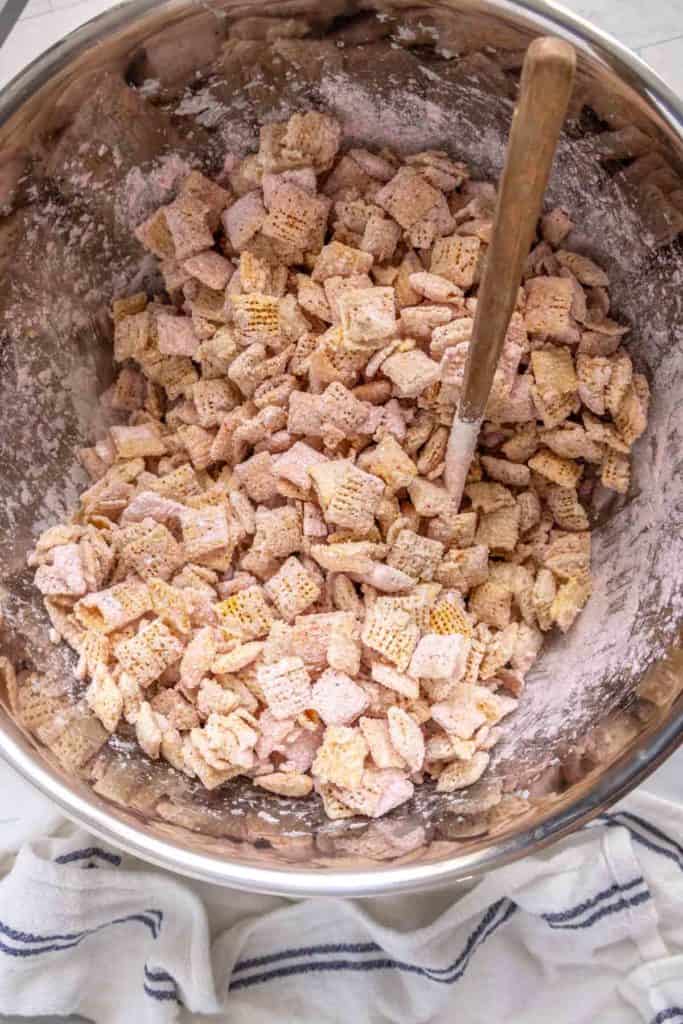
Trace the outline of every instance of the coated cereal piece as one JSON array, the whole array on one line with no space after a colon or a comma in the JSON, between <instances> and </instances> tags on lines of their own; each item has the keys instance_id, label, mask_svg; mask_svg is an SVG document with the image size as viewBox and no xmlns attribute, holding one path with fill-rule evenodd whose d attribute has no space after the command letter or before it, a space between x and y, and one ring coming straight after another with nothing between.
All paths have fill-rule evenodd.
<instances>
[{"instance_id":1,"label":"coated cereal piece","mask_svg":"<svg viewBox=\"0 0 683 1024\"><path fill-rule=\"evenodd\" d=\"M148 302L147 296L145 292L138 292L128 296L114 299L112 303L112 318L115 324L119 323L123 319L128 316L136 315L146 309Z\"/></svg>"},{"instance_id":2,"label":"coated cereal piece","mask_svg":"<svg viewBox=\"0 0 683 1024\"><path fill-rule=\"evenodd\" d=\"M384 491L384 484L379 478L365 472L352 465L348 465L333 489L328 503L324 506L323 513L326 521L361 532L371 528Z\"/></svg>"},{"instance_id":3,"label":"coated cereal piece","mask_svg":"<svg viewBox=\"0 0 683 1024\"><path fill-rule=\"evenodd\" d=\"M423 537L408 529L404 529L398 535L391 547L387 560L387 564L417 579L431 580L444 552L444 545L438 541Z\"/></svg>"},{"instance_id":4,"label":"coated cereal piece","mask_svg":"<svg viewBox=\"0 0 683 1024\"><path fill-rule=\"evenodd\" d=\"M440 541L446 547L464 548L473 545L478 517L475 511L438 516L430 520L426 534L432 539Z\"/></svg>"},{"instance_id":5,"label":"coated cereal piece","mask_svg":"<svg viewBox=\"0 0 683 1024\"><path fill-rule=\"evenodd\" d=\"M503 443L502 450L508 460L518 463L526 462L538 449L539 445L538 431L535 423L528 423L516 429L512 437Z\"/></svg>"},{"instance_id":6,"label":"coated cereal piece","mask_svg":"<svg viewBox=\"0 0 683 1024\"><path fill-rule=\"evenodd\" d=\"M407 489L411 501L418 515L425 518L457 513L458 509L455 505L450 495L443 485L434 483L418 476L412 480Z\"/></svg>"},{"instance_id":7,"label":"coated cereal piece","mask_svg":"<svg viewBox=\"0 0 683 1024\"><path fill-rule=\"evenodd\" d=\"M235 467L235 478L251 500L258 503L269 501L277 495L276 483L277 479L274 472L273 459L269 452L260 452Z\"/></svg>"},{"instance_id":8,"label":"coated cereal piece","mask_svg":"<svg viewBox=\"0 0 683 1024\"><path fill-rule=\"evenodd\" d=\"M541 437L543 444L555 454L566 459L582 459L587 462L600 463L602 459L603 449L601 445L591 438L586 430L576 423L568 423L550 430L543 431Z\"/></svg>"},{"instance_id":9,"label":"coated cereal piece","mask_svg":"<svg viewBox=\"0 0 683 1024\"><path fill-rule=\"evenodd\" d=\"M417 679L380 662L373 661L371 667L372 680L410 700L416 700L419 696L419 683Z\"/></svg>"},{"instance_id":10,"label":"coated cereal piece","mask_svg":"<svg viewBox=\"0 0 683 1024\"><path fill-rule=\"evenodd\" d=\"M603 486L620 494L627 494L629 489L631 474L630 461L628 456L610 448L606 450L601 471L601 482Z\"/></svg>"},{"instance_id":11,"label":"coated cereal piece","mask_svg":"<svg viewBox=\"0 0 683 1024\"><path fill-rule=\"evenodd\" d=\"M105 666L101 665L95 670L92 680L85 693L85 699L91 710L109 733L114 733L118 727L123 711L123 697L114 679Z\"/></svg>"},{"instance_id":12,"label":"coated cereal piece","mask_svg":"<svg viewBox=\"0 0 683 1024\"><path fill-rule=\"evenodd\" d=\"M187 452L194 469L199 470L204 470L213 462L212 449L215 435L195 424L191 424L178 429L177 434L180 442Z\"/></svg>"},{"instance_id":13,"label":"coated cereal piece","mask_svg":"<svg viewBox=\"0 0 683 1024\"><path fill-rule=\"evenodd\" d=\"M57 545L51 552L52 562L40 565L36 571L34 582L36 586L44 596L81 598L87 591L87 584L84 573L84 569L80 546L75 544Z\"/></svg>"},{"instance_id":14,"label":"coated cereal piece","mask_svg":"<svg viewBox=\"0 0 683 1024\"><path fill-rule=\"evenodd\" d=\"M453 596L447 596L437 601L430 611L429 622L429 633L445 636L458 634L471 639L473 632L473 625L471 620L464 608Z\"/></svg>"},{"instance_id":15,"label":"coated cereal piece","mask_svg":"<svg viewBox=\"0 0 683 1024\"><path fill-rule=\"evenodd\" d=\"M327 323L332 323L335 318L325 292L321 285L306 274L297 274L298 290L298 303L304 311Z\"/></svg>"},{"instance_id":16,"label":"coated cereal piece","mask_svg":"<svg viewBox=\"0 0 683 1024\"><path fill-rule=\"evenodd\" d=\"M269 554L276 558L284 558L301 548L302 536L302 527L300 509L290 505L272 509L259 509L256 514L256 531L253 546L267 550Z\"/></svg>"},{"instance_id":17,"label":"coated cereal piece","mask_svg":"<svg viewBox=\"0 0 683 1024\"><path fill-rule=\"evenodd\" d=\"M328 199L316 196L292 182L284 182L273 196L268 213L261 227L263 235L299 249L315 251L321 249L330 203Z\"/></svg>"},{"instance_id":18,"label":"coated cereal piece","mask_svg":"<svg viewBox=\"0 0 683 1024\"><path fill-rule=\"evenodd\" d=\"M273 470L276 476L284 478L302 490L307 490L312 485L308 470L313 467L330 461L328 457L304 442L297 441L285 452L274 461Z\"/></svg>"},{"instance_id":19,"label":"coated cereal piece","mask_svg":"<svg viewBox=\"0 0 683 1024\"><path fill-rule=\"evenodd\" d=\"M535 626L519 622L515 646L511 660L512 669L522 674L527 672L536 660L544 642L543 634ZM548 604L544 602L544 608L547 614Z\"/></svg>"},{"instance_id":20,"label":"coated cereal piece","mask_svg":"<svg viewBox=\"0 0 683 1024\"><path fill-rule=\"evenodd\" d=\"M554 573L559 579L564 581L574 578L581 580L590 579L591 534L587 531L578 533L566 533L556 536L546 547L543 560L544 565Z\"/></svg>"},{"instance_id":21,"label":"coated cereal piece","mask_svg":"<svg viewBox=\"0 0 683 1024\"><path fill-rule=\"evenodd\" d=\"M588 287L609 287L609 279L604 270L588 257L565 250L559 250L554 254L560 265L568 269L581 284Z\"/></svg>"},{"instance_id":22,"label":"coated cereal piece","mask_svg":"<svg viewBox=\"0 0 683 1024\"><path fill-rule=\"evenodd\" d=\"M268 635L273 621L272 612L264 598L262 588L257 585L253 585L239 591L223 601L215 605L215 612L222 627L243 641L257 639Z\"/></svg>"},{"instance_id":23,"label":"coated cereal piece","mask_svg":"<svg viewBox=\"0 0 683 1024\"><path fill-rule=\"evenodd\" d=\"M392 259L401 236L400 226L392 220L376 214L371 214L365 226L360 244L360 249L371 254L379 263Z\"/></svg>"},{"instance_id":24,"label":"coated cereal piece","mask_svg":"<svg viewBox=\"0 0 683 1024\"><path fill-rule=\"evenodd\" d=\"M389 736L393 747L406 763L411 772L419 772L423 767L425 756L425 744L423 735L419 725L411 715L400 707L389 707L387 714Z\"/></svg>"},{"instance_id":25,"label":"coated cereal piece","mask_svg":"<svg viewBox=\"0 0 683 1024\"><path fill-rule=\"evenodd\" d=\"M560 341L573 340L574 332L571 314L571 309L574 297L572 282L564 277L549 276L532 278L525 283L526 300L524 316L526 329L529 333L555 338Z\"/></svg>"},{"instance_id":26,"label":"coated cereal piece","mask_svg":"<svg viewBox=\"0 0 683 1024\"><path fill-rule=\"evenodd\" d=\"M118 643L115 647L115 655L122 669L138 686L145 687L150 685L168 668L179 661L183 653L184 645L160 619L156 619L142 627L133 638Z\"/></svg>"},{"instance_id":27,"label":"coated cereal piece","mask_svg":"<svg viewBox=\"0 0 683 1024\"><path fill-rule=\"evenodd\" d=\"M337 241L332 241L323 247L316 259L311 276L314 282L325 282L327 278L338 276L343 277L359 274L367 274L371 269L373 262L373 255Z\"/></svg>"},{"instance_id":28,"label":"coated cereal piece","mask_svg":"<svg viewBox=\"0 0 683 1024\"><path fill-rule=\"evenodd\" d=\"M442 198L441 193L427 182L425 178L412 168L404 165L394 176L375 196L375 202L385 210L403 229L409 229L426 215Z\"/></svg>"},{"instance_id":29,"label":"coated cereal piece","mask_svg":"<svg viewBox=\"0 0 683 1024\"><path fill-rule=\"evenodd\" d=\"M376 767L380 769L396 768L401 769L405 768L405 762L393 745L390 738L388 721L384 719L361 717L359 721L359 727L365 739L369 749L369 755Z\"/></svg>"},{"instance_id":30,"label":"coated cereal piece","mask_svg":"<svg viewBox=\"0 0 683 1024\"><path fill-rule=\"evenodd\" d=\"M407 352L397 352L382 363L382 373L393 383L395 395L400 398L414 398L439 381L441 374L439 364L417 348Z\"/></svg>"},{"instance_id":31,"label":"coated cereal piece","mask_svg":"<svg viewBox=\"0 0 683 1024\"><path fill-rule=\"evenodd\" d=\"M540 522L541 516L541 504L538 495L533 491L529 490L520 493L517 497L517 502L520 512L520 516L519 529L522 536L529 530Z\"/></svg>"},{"instance_id":32,"label":"coated cereal piece","mask_svg":"<svg viewBox=\"0 0 683 1024\"><path fill-rule=\"evenodd\" d=\"M323 784L330 783L351 790L359 786L362 778L365 759L368 753L368 746L360 729L330 724L325 730L322 744L318 749L312 768L312 775Z\"/></svg>"},{"instance_id":33,"label":"coated cereal piece","mask_svg":"<svg viewBox=\"0 0 683 1024\"><path fill-rule=\"evenodd\" d=\"M220 254L212 250L207 250L184 261L183 268L188 274L197 279L208 288L219 291L225 289L235 269L232 263Z\"/></svg>"},{"instance_id":34,"label":"coated cereal piece","mask_svg":"<svg viewBox=\"0 0 683 1024\"><path fill-rule=\"evenodd\" d=\"M133 579L104 590L86 595L74 607L75 616L79 623L89 630L94 630L107 634L120 629L140 618L154 606L151 592L147 585L138 580Z\"/></svg>"},{"instance_id":35,"label":"coated cereal piece","mask_svg":"<svg viewBox=\"0 0 683 1024\"><path fill-rule=\"evenodd\" d=\"M547 569L541 568L537 574L532 593L532 603L540 629L546 631L550 629L553 623L552 607L557 591L557 585L553 574Z\"/></svg>"},{"instance_id":36,"label":"coated cereal piece","mask_svg":"<svg viewBox=\"0 0 683 1024\"><path fill-rule=\"evenodd\" d=\"M231 556L234 545L231 534L226 508L220 505L194 509L185 509L180 516L184 549L187 560L200 563L206 556L225 550Z\"/></svg>"},{"instance_id":37,"label":"coated cereal piece","mask_svg":"<svg viewBox=\"0 0 683 1024\"><path fill-rule=\"evenodd\" d=\"M176 255L174 241L166 219L166 207L161 207L148 218L136 227L134 231L135 236L145 249L161 259L173 259Z\"/></svg>"},{"instance_id":38,"label":"coated cereal piece","mask_svg":"<svg viewBox=\"0 0 683 1024\"><path fill-rule=\"evenodd\" d=\"M572 461L556 455L547 448L541 450L529 460L528 466L542 477L562 487L571 488L575 487L582 474L582 466Z\"/></svg>"},{"instance_id":39,"label":"coated cereal piece","mask_svg":"<svg viewBox=\"0 0 683 1024\"><path fill-rule=\"evenodd\" d=\"M385 483L388 489L393 492L408 486L417 474L417 468L414 462L405 452L393 435L386 434L365 462L365 466L370 473L381 478Z\"/></svg>"},{"instance_id":40,"label":"coated cereal piece","mask_svg":"<svg viewBox=\"0 0 683 1024\"><path fill-rule=\"evenodd\" d=\"M360 784L352 789L336 787L335 792L341 796L346 804L354 808L357 813L373 818L379 818L410 799L414 792L414 787L404 772L393 769L379 770L367 768L363 772Z\"/></svg>"},{"instance_id":41,"label":"coated cereal piece","mask_svg":"<svg viewBox=\"0 0 683 1024\"><path fill-rule=\"evenodd\" d=\"M191 605L182 589L167 583L161 579L151 579L148 586L152 609L157 616L176 633L182 636L188 635L191 630Z\"/></svg>"},{"instance_id":42,"label":"coated cereal piece","mask_svg":"<svg viewBox=\"0 0 683 1024\"><path fill-rule=\"evenodd\" d=\"M166 580L180 567L184 560L183 550L167 528L151 519L146 519L141 522L124 528L116 535L119 546L119 567L128 573L138 574L145 582L157 577Z\"/></svg>"},{"instance_id":43,"label":"coated cereal piece","mask_svg":"<svg viewBox=\"0 0 683 1024\"><path fill-rule=\"evenodd\" d=\"M205 203L191 195L181 195L176 200L165 208L165 220L173 242L173 254L177 260L182 261L213 246L213 234L209 225L211 210Z\"/></svg>"},{"instance_id":44,"label":"coated cereal piece","mask_svg":"<svg viewBox=\"0 0 683 1024\"><path fill-rule=\"evenodd\" d=\"M354 616L348 615L332 621L330 628L328 645L326 657L330 668L347 674L353 677L359 675L361 659L360 630Z\"/></svg>"},{"instance_id":45,"label":"coated cereal piece","mask_svg":"<svg viewBox=\"0 0 683 1024\"><path fill-rule=\"evenodd\" d=\"M339 122L329 114L313 111L292 115L288 121L281 141L282 155L287 162L288 166L311 167L319 174L330 169L339 149L341 141L341 128Z\"/></svg>"},{"instance_id":46,"label":"coated cereal piece","mask_svg":"<svg viewBox=\"0 0 683 1024\"><path fill-rule=\"evenodd\" d=\"M299 772L274 772L262 775L258 775L254 779L255 785L279 796L290 798L302 798L308 796L313 788L313 781L310 776Z\"/></svg>"},{"instance_id":47,"label":"coated cereal piece","mask_svg":"<svg viewBox=\"0 0 683 1024\"><path fill-rule=\"evenodd\" d=\"M638 392L633 381L625 393L614 419L618 430L625 443L632 445L645 431L647 424L647 404Z\"/></svg>"},{"instance_id":48,"label":"coated cereal piece","mask_svg":"<svg viewBox=\"0 0 683 1024\"><path fill-rule=\"evenodd\" d=\"M158 337L158 349L163 355L195 357L200 344L200 339L197 334L191 318L182 316L163 314L156 317L156 321Z\"/></svg>"},{"instance_id":49,"label":"coated cereal piece","mask_svg":"<svg viewBox=\"0 0 683 1024\"><path fill-rule=\"evenodd\" d=\"M473 286L478 272L482 250L481 240L476 237L465 237L458 235L452 235L447 237L437 239L434 244L431 256L430 273L446 279L465 291Z\"/></svg>"},{"instance_id":50,"label":"coated cereal piece","mask_svg":"<svg viewBox=\"0 0 683 1024\"><path fill-rule=\"evenodd\" d=\"M615 419L623 400L627 393L631 384L633 376L633 368L630 356L623 352L610 358L610 376L605 395L605 401L608 412Z\"/></svg>"},{"instance_id":51,"label":"coated cereal piece","mask_svg":"<svg viewBox=\"0 0 683 1024\"><path fill-rule=\"evenodd\" d=\"M420 271L410 275L410 285L422 296L431 302L438 303L455 303L463 298L463 290L446 278L437 274Z\"/></svg>"},{"instance_id":52,"label":"coated cereal piece","mask_svg":"<svg viewBox=\"0 0 683 1024\"><path fill-rule=\"evenodd\" d=\"M397 329L393 287L364 287L345 290L338 297L337 303L345 347L353 349L372 350L381 347L385 340L395 334Z\"/></svg>"},{"instance_id":53,"label":"coated cereal piece","mask_svg":"<svg viewBox=\"0 0 683 1024\"><path fill-rule=\"evenodd\" d=\"M475 482L467 485L465 489L465 494L470 500L474 509L485 514L491 513L506 507L515 507L515 497L509 489L501 484L488 482Z\"/></svg>"},{"instance_id":54,"label":"coated cereal piece","mask_svg":"<svg viewBox=\"0 0 683 1024\"><path fill-rule=\"evenodd\" d=\"M378 545L368 541L343 541L333 543L312 545L310 551L311 555L322 568L332 573L351 573L362 574L370 571L376 557L381 557L387 550L385 545Z\"/></svg>"},{"instance_id":55,"label":"coated cereal piece","mask_svg":"<svg viewBox=\"0 0 683 1024\"><path fill-rule=\"evenodd\" d=\"M210 670L215 659L217 647L215 630L210 626L205 626L198 630L184 651L180 665L180 683L185 692L196 690L202 680Z\"/></svg>"},{"instance_id":56,"label":"coated cereal piece","mask_svg":"<svg viewBox=\"0 0 683 1024\"><path fill-rule=\"evenodd\" d=\"M513 506L506 506L491 512L480 514L474 544L486 546L493 552L509 552L513 551L519 539L521 512L516 502Z\"/></svg>"},{"instance_id":57,"label":"coated cereal piece","mask_svg":"<svg viewBox=\"0 0 683 1024\"><path fill-rule=\"evenodd\" d=\"M369 407L357 399L341 382L337 381L330 384L326 389L321 398L321 410L324 423L330 423L337 427L347 436L357 433L366 433L365 426L369 412Z\"/></svg>"},{"instance_id":58,"label":"coated cereal piece","mask_svg":"<svg viewBox=\"0 0 683 1024\"><path fill-rule=\"evenodd\" d=\"M376 604L368 610L363 626L362 637L363 644L382 655L402 672L407 669L415 647L418 641L420 631L408 612L398 608L387 610L383 608L378 609Z\"/></svg>"},{"instance_id":59,"label":"coated cereal piece","mask_svg":"<svg viewBox=\"0 0 683 1024\"><path fill-rule=\"evenodd\" d=\"M226 414L234 408L237 403L237 394L233 386L227 381L219 379L201 379L194 384L192 391L193 400L197 411L199 425L206 429L220 426Z\"/></svg>"},{"instance_id":60,"label":"coated cereal piece","mask_svg":"<svg viewBox=\"0 0 683 1024\"><path fill-rule=\"evenodd\" d=\"M445 555L441 563L435 571L435 579L444 585L465 593L473 587L485 582L488 576L488 547L479 545L475 545L464 549L451 548Z\"/></svg>"},{"instance_id":61,"label":"coated cereal piece","mask_svg":"<svg viewBox=\"0 0 683 1024\"><path fill-rule=\"evenodd\" d=\"M558 625L562 632L567 632L587 602L591 592L590 580L581 580L571 579L561 585L558 589L551 608L551 616L554 622Z\"/></svg>"},{"instance_id":62,"label":"coated cereal piece","mask_svg":"<svg viewBox=\"0 0 683 1024\"><path fill-rule=\"evenodd\" d=\"M141 423L134 426L113 426L109 431L114 444L117 457L123 459L157 457L166 453L167 449L156 423Z\"/></svg>"},{"instance_id":63,"label":"coated cereal piece","mask_svg":"<svg viewBox=\"0 0 683 1024\"><path fill-rule=\"evenodd\" d=\"M153 760L158 759L163 735L162 728L163 718L155 712L147 701L142 701L139 710L135 725L136 737L138 743L142 750Z\"/></svg>"},{"instance_id":64,"label":"coated cereal piece","mask_svg":"<svg viewBox=\"0 0 683 1024\"><path fill-rule=\"evenodd\" d=\"M291 718L312 707L312 694L310 676L301 657L294 656L284 658L272 664L260 665L257 670L257 678L269 709L274 717L279 720Z\"/></svg>"},{"instance_id":65,"label":"coated cereal piece","mask_svg":"<svg viewBox=\"0 0 683 1024\"><path fill-rule=\"evenodd\" d=\"M571 353L566 347L549 346L531 351L531 365L537 387L543 402L547 405L575 394L578 387L578 381Z\"/></svg>"},{"instance_id":66,"label":"coated cereal piece","mask_svg":"<svg viewBox=\"0 0 683 1024\"><path fill-rule=\"evenodd\" d=\"M321 589L318 583L296 557L289 557L283 564L275 575L263 585L266 592L283 618L290 622L312 604L316 602L320 596Z\"/></svg>"},{"instance_id":67,"label":"coated cereal piece","mask_svg":"<svg viewBox=\"0 0 683 1024\"><path fill-rule=\"evenodd\" d=\"M260 190L255 190L246 193L234 202L221 216L222 223L231 245L235 251L240 252L261 228L266 217L267 213L263 203Z\"/></svg>"},{"instance_id":68,"label":"coated cereal piece","mask_svg":"<svg viewBox=\"0 0 683 1024\"><path fill-rule=\"evenodd\" d=\"M111 401L113 410L128 412L134 412L144 407L145 384L143 376L131 367L125 366L119 373L115 383Z\"/></svg>"},{"instance_id":69,"label":"coated cereal piece","mask_svg":"<svg viewBox=\"0 0 683 1024\"><path fill-rule=\"evenodd\" d=\"M492 479L505 485L519 487L527 487L530 482L530 472L527 466L491 456L481 455L482 465L488 476Z\"/></svg>"},{"instance_id":70,"label":"coated cereal piece","mask_svg":"<svg viewBox=\"0 0 683 1024\"><path fill-rule=\"evenodd\" d=\"M576 361L579 399L597 416L604 416L606 409L606 395L612 369L610 360L602 356L589 355L579 352Z\"/></svg>"},{"instance_id":71,"label":"coated cereal piece","mask_svg":"<svg viewBox=\"0 0 683 1024\"><path fill-rule=\"evenodd\" d=\"M597 445L604 445L608 448L624 454L628 454L630 447L621 437L613 423L604 422L587 410L583 410L582 419L588 437Z\"/></svg>"},{"instance_id":72,"label":"coated cereal piece","mask_svg":"<svg viewBox=\"0 0 683 1024\"><path fill-rule=\"evenodd\" d=\"M513 655L518 633L518 623L510 622L508 626L496 633L491 642L487 644L486 651L480 667L479 675L482 680L490 680L509 662Z\"/></svg>"},{"instance_id":73,"label":"coated cereal piece","mask_svg":"<svg viewBox=\"0 0 683 1024\"><path fill-rule=\"evenodd\" d=\"M280 300L273 296L257 293L234 296L232 300L235 328L239 341L243 345L252 345L256 343L267 345L272 344L278 340L281 333L279 305Z\"/></svg>"},{"instance_id":74,"label":"coated cereal piece","mask_svg":"<svg viewBox=\"0 0 683 1024\"><path fill-rule=\"evenodd\" d=\"M589 529L589 522L585 511L579 500L577 491L573 488L566 488L552 485L548 490L545 500L558 526L562 529L572 531L585 531Z\"/></svg>"},{"instance_id":75,"label":"coated cereal piece","mask_svg":"<svg viewBox=\"0 0 683 1024\"><path fill-rule=\"evenodd\" d=\"M193 468L189 463L185 463L176 469L149 482L149 489L168 499L182 502L187 498L201 493L201 486Z\"/></svg>"},{"instance_id":76,"label":"coated cereal piece","mask_svg":"<svg viewBox=\"0 0 683 1024\"><path fill-rule=\"evenodd\" d=\"M239 706L240 697L234 690L225 688L221 683L207 677L201 680L196 696L196 710L191 706L197 717L207 718L212 714L227 715ZM189 729L199 725L198 719Z\"/></svg>"},{"instance_id":77,"label":"coated cereal piece","mask_svg":"<svg viewBox=\"0 0 683 1024\"><path fill-rule=\"evenodd\" d=\"M328 668L321 675L313 686L311 707L317 712L326 726L333 725L349 726L367 709L369 700L364 690L359 686L345 673Z\"/></svg>"},{"instance_id":78,"label":"coated cereal piece","mask_svg":"<svg viewBox=\"0 0 683 1024\"><path fill-rule=\"evenodd\" d=\"M410 675L416 678L426 678L434 680L448 680L454 683L461 679L465 670L470 640L461 634L455 633L446 635L434 633L428 633L419 640L411 659L409 671Z\"/></svg>"},{"instance_id":79,"label":"coated cereal piece","mask_svg":"<svg viewBox=\"0 0 683 1024\"><path fill-rule=\"evenodd\" d=\"M512 595L509 588L503 584L487 580L487 581L474 588L469 598L469 610L478 620L498 629L503 629L510 624L511 616Z\"/></svg>"},{"instance_id":80,"label":"coated cereal piece","mask_svg":"<svg viewBox=\"0 0 683 1024\"><path fill-rule=\"evenodd\" d=\"M436 786L437 792L449 793L468 788L479 780L487 769L490 759L490 755L483 751L476 751L470 760L456 760L447 765L440 774Z\"/></svg>"},{"instance_id":81,"label":"coated cereal piece","mask_svg":"<svg viewBox=\"0 0 683 1024\"><path fill-rule=\"evenodd\" d=\"M190 358L173 356L165 357L159 356L156 362L152 363L145 360L141 360L142 367L149 379L164 389L169 399L174 400L182 395L190 395L192 387L198 378L198 374Z\"/></svg>"}]
</instances>

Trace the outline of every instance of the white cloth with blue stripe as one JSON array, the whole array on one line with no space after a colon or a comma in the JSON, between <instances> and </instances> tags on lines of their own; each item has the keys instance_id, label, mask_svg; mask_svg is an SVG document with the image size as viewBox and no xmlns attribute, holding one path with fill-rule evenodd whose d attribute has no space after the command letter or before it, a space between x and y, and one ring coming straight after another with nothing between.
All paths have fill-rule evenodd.
<instances>
[{"instance_id":1,"label":"white cloth with blue stripe","mask_svg":"<svg viewBox=\"0 0 683 1024\"><path fill-rule=\"evenodd\" d=\"M202 1020L205 1013L232 1024L389 1024L491 1024L683 1024L683 809L656 798L637 793L587 828L541 854L490 874L463 896L454 890L359 901L326 900L290 901L223 890L171 876L122 854L62 821L53 837L29 840L16 855L6 850L0 893L0 1013L26 1015L79 1013L99 1024L165 1024Z\"/></svg>"}]
</instances>

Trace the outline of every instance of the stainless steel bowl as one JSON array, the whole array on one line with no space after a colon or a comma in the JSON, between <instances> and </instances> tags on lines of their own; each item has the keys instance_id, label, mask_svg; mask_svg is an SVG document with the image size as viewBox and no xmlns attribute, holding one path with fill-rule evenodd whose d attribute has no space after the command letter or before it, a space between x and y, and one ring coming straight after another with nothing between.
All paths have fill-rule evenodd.
<instances>
[{"instance_id":1,"label":"stainless steel bowl","mask_svg":"<svg viewBox=\"0 0 683 1024\"><path fill-rule=\"evenodd\" d=\"M166 868L221 884L286 894L363 895L431 887L471 877L537 849L576 828L640 782L678 745L683 734L681 627L683 559L680 393L682 372L683 109L678 99L634 56L584 22L541 0L445 0L441 3L285 0L269 3L135 0L93 20L30 65L0 95L0 600L4 609L4 708L0 714L0 750L8 761L85 827L115 844ZM126 742L108 741L72 682L70 655L48 643L46 620L24 561L33 536L71 507L83 482L72 451L97 429L96 397L110 382L106 305L112 294L148 281L150 272L130 238L130 224L165 194L188 159L216 171L227 150L243 152L255 143L257 124L311 103L337 111L348 133L376 144L448 148L485 176L498 177L523 50L533 36L550 31L571 41L579 53L579 76L548 199L567 207L578 225L571 242L609 267L615 310L633 323L630 351L653 384L649 431L637 444L633 489L624 501L594 501L596 593L571 634L550 644L535 670L489 779L465 794L439 795L427 788L385 820L326 822L315 802L284 802L232 783L208 797L167 767L150 764Z\"/></svg>"}]
</instances>

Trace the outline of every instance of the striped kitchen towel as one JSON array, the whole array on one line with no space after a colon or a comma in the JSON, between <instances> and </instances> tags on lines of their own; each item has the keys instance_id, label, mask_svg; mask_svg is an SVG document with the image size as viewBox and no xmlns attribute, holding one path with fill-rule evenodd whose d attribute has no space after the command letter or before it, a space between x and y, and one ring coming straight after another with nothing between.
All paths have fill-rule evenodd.
<instances>
[{"instance_id":1,"label":"striped kitchen towel","mask_svg":"<svg viewBox=\"0 0 683 1024\"><path fill-rule=\"evenodd\" d=\"M491 1024L683 1024L683 812L679 806L638 793L578 833L541 854L493 872L463 895L456 890L357 901L332 899L292 901L219 889L179 878L149 867L62 822L55 837L34 839L5 861L8 872L0 883L0 1013L26 1015L79 1013L99 1024L163 1024L211 1019L236 1024L427 1024Z\"/></svg>"}]
</instances>

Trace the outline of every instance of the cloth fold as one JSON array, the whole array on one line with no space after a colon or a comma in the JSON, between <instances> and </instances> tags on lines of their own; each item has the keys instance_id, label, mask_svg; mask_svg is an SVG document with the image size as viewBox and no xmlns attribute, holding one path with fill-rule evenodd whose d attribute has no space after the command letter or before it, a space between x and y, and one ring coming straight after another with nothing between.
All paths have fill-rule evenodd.
<instances>
[{"instance_id":1,"label":"cloth fold","mask_svg":"<svg viewBox=\"0 0 683 1024\"><path fill-rule=\"evenodd\" d=\"M572 837L542 853L488 874L472 889L361 900L324 899L295 901L219 889L153 869L62 821L53 837L30 840L12 857L5 851L6 874L0 883L0 1013L26 1015L78 1013L100 1024L185 1024L207 1014L231 1024L349 1022L407 1024L503 1022L507 1024L594 1024L683 1024L683 811L678 805L637 793Z\"/></svg>"}]
</instances>

